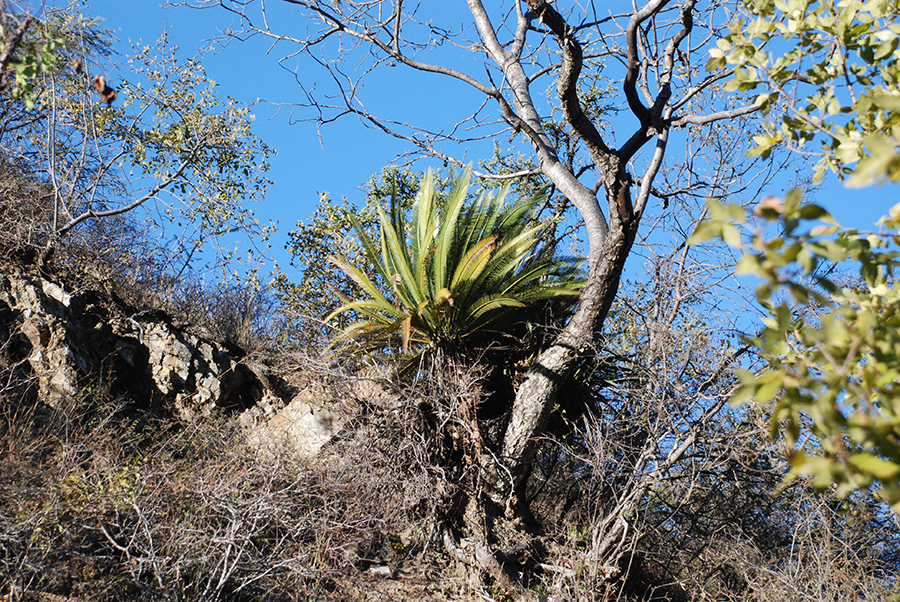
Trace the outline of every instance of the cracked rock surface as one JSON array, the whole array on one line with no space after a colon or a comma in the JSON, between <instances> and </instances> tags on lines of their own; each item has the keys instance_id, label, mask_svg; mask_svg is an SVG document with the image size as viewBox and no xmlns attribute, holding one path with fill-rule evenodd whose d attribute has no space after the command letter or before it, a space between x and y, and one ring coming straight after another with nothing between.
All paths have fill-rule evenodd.
<instances>
[{"instance_id":1,"label":"cracked rock surface","mask_svg":"<svg viewBox=\"0 0 900 602\"><path fill-rule=\"evenodd\" d=\"M33 381L39 398L55 409L100 387L112 396L123 396L136 403L163 408L187 420L209 415L216 407L231 411L249 408L266 396L274 394L244 360L241 353L218 342L204 339L176 326L161 312L135 312L98 291L67 291L65 286L36 275L7 268L0 275L0 336L8 354Z\"/></svg>"}]
</instances>

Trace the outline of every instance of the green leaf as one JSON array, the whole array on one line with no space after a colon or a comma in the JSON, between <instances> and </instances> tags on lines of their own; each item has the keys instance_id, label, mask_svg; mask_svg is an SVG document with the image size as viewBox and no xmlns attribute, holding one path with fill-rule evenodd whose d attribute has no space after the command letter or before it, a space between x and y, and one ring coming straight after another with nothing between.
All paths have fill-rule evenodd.
<instances>
[{"instance_id":1,"label":"green leaf","mask_svg":"<svg viewBox=\"0 0 900 602\"><path fill-rule=\"evenodd\" d=\"M689 238L688 238L686 243L688 246L700 244L721 235L723 227L722 222L707 220L699 223Z\"/></svg>"},{"instance_id":2,"label":"green leaf","mask_svg":"<svg viewBox=\"0 0 900 602\"><path fill-rule=\"evenodd\" d=\"M730 246L734 248L741 248L743 243L740 233L736 227L729 223L722 224L721 233L722 239Z\"/></svg>"},{"instance_id":3,"label":"green leaf","mask_svg":"<svg viewBox=\"0 0 900 602\"><path fill-rule=\"evenodd\" d=\"M456 290L461 287L478 278L484 270L489 261L497 239L497 235L493 235L483 239L465 253L461 259L453 275L450 285L450 290Z\"/></svg>"},{"instance_id":4,"label":"green leaf","mask_svg":"<svg viewBox=\"0 0 900 602\"><path fill-rule=\"evenodd\" d=\"M799 210L799 215L802 219L811 220L818 219L828 215L828 212L821 206L814 204L803 204Z\"/></svg>"},{"instance_id":5,"label":"green leaf","mask_svg":"<svg viewBox=\"0 0 900 602\"><path fill-rule=\"evenodd\" d=\"M738 388L737 392L729 399L729 405L733 407L739 406L752 400L755 390L753 387L743 386Z\"/></svg>"},{"instance_id":6,"label":"green leaf","mask_svg":"<svg viewBox=\"0 0 900 602\"><path fill-rule=\"evenodd\" d=\"M887 480L896 478L900 473L900 465L878 457L868 452L862 452L851 455L848 462L858 469L874 476L880 480Z\"/></svg>"}]
</instances>

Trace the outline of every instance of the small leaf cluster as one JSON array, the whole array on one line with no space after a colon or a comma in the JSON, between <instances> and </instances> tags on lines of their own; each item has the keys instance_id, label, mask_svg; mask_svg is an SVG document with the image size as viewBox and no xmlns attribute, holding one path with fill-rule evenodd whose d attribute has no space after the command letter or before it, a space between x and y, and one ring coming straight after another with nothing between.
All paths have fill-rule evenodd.
<instances>
[{"instance_id":1,"label":"small leaf cluster","mask_svg":"<svg viewBox=\"0 0 900 602\"><path fill-rule=\"evenodd\" d=\"M427 350L461 355L473 349L484 349L543 312L552 301L571 308L580 294L584 282L578 271L579 261L555 258L553 246L544 244L541 235L550 224L532 219L540 198L505 203L506 190L494 194L484 193L470 201L469 192L470 171L452 181L450 191L442 203L436 196L432 172L424 176L410 214L402 210L403 200L394 194L387 209L377 206L380 228L379 239L374 241L351 214L357 236L383 287L379 285L362 270L340 257L330 256L330 261L346 273L365 294L360 300L341 294L342 305L326 319L331 320L347 312L354 312L360 318L344 328L338 340L360 340L368 351L407 351L404 370L414 369Z\"/></svg>"},{"instance_id":2,"label":"small leaf cluster","mask_svg":"<svg viewBox=\"0 0 900 602\"><path fill-rule=\"evenodd\" d=\"M811 475L817 488L835 487L839 496L880 482L882 495L900 512L900 285L897 280L900 263L900 204L882 219L880 233L867 233L841 227L821 206L803 203L799 190L794 190L783 199L766 198L754 209L753 219L741 208L710 201L711 218L699 226L690 240L692 245L717 236L744 251L736 271L762 280L755 293L765 316L762 329L751 342L767 365L757 372L739 370L741 385L731 402L740 403L753 399L762 404L774 401L771 427L772 435L782 435L788 444L793 475ZM836 275L850 265L853 277L840 282Z\"/></svg>"},{"instance_id":3,"label":"small leaf cluster","mask_svg":"<svg viewBox=\"0 0 900 602\"><path fill-rule=\"evenodd\" d=\"M294 229L289 232L286 248L292 257L290 264L300 272L300 277L293 279L283 270L277 274L275 284L281 303L295 315L301 330L319 332L321 320L342 304L339 295L352 296L357 289L350 278L341 270L328 261L328 256L338 254L347 262L366 272L369 278L381 286L378 274L370 264L354 231L354 221L370 238L378 236L379 219L376 207L388 205L393 194L404 203L402 210L407 211L411 208L423 174L404 168L388 167L372 177L368 185L364 203L353 203L346 196L335 200L326 192L320 193L315 211L309 219L298 221ZM443 199L447 184L446 177L435 177L435 193ZM340 317L335 325L341 329L356 317L350 312Z\"/></svg>"},{"instance_id":4,"label":"small leaf cluster","mask_svg":"<svg viewBox=\"0 0 900 602\"><path fill-rule=\"evenodd\" d=\"M816 183L830 170L853 186L862 186L881 179L900 181L900 155L897 151L900 138L900 57L898 46L900 3L896 0L865 2L858 0L743 0L744 14L735 20L710 54L707 69L713 71L733 66L733 77L724 86L730 91L759 92L755 100L770 117L763 133L754 137L753 155L767 157L775 145L786 144L798 151L820 157L814 176ZM811 148L817 139L819 148Z\"/></svg>"},{"instance_id":5,"label":"small leaf cluster","mask_svg":"<svg viewBox=\"0 0 900 602\"><path fill-rule=\"evenodd\" d=\"M37 33L29 32L29 23L24 15L15 15L0 8L0 50L10 53L11 57L6 65L7 72L2 74L3 88L7 89L11 98L15 100L22 100L29 109L35 106L35 81L43 75L51 73L58 69L66 46L65 41L53 31L52 22L41 23L35 28L41 30ZM15 48L8 47L16 37L16 29L26 28L25 34Z\"/></svg>"}]
</instances>

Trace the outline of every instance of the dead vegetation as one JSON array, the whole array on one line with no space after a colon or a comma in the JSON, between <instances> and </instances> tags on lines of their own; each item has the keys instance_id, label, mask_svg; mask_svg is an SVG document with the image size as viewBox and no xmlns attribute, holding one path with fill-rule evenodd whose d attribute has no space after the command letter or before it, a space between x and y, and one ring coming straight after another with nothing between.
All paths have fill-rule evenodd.
<instances>
[{"instance_id":1,"label":"dead vegetation","mask_svg":"<svg viewBox=\"0 0 900 602\"><path fill-rule=\"evenodd\" d=\"M197 320L192 330L243 343L291 395L306 388L338 403L345 425L315 459L302 461L288 449L261 455L249 446L244 423L227 413L192 422L176 420L164 404L150 404L109 384L122 376L98 372L85 379L77 397L53 410L37 393L39 377L22 358L29 356L12 315L0 315L0 594L11 601L40 599L43 594L78 600L550 600L554 601L748 599L882 599L895 589L899 561L897 520L870 495L844 502L812 493L801 483L773 497L785 470L781 453L768 442L764 417L747 409L731 410L725 405L731 388L727 356L714 340L679 330L680 318L660 318L670 329L635 329L659 291L630 294L614 311L610 340L595 362L583 364L551 415L526 484L503 506L490 503L484 476L505 466L497 454L517 376L439 356L410 382L394 379L388 369L346 357L322 358L271 339L270 307L225 289L218 299L200 286L163 279L150 262L142 272L117 271L100 245L79 245L77 236L55 256L56 276L78 289L98 288L95 301L172 314L175 321ZM108 249L127 239L127 225L106 224ZM650 340L623 333L652 333Z\"/></svg>"},{"instance_id":2,"label":"dead vegetation","mask_svg":"<svg viewBox=\"0 0 900 602\"><path fill-rule=\"evenodd\" d=\"M798 600L885 599L896 577L898 529L871 500L838 503L796 486L775 499L769 495L779 478L755 434L733 438L727 456L692 478L676 478L656 487L639 506L620 542L627 560L610 575L593 561L595 526L610 514L598 468L621 456L622 450L592 448L594 456L576 456L574 442L547 441L529 490L530 524L516 524L495 513L493 525L478 524L489 546L519 539L520 547L493 548L465 535L484 514L476 505L481 448L472 420L481 393L476 372L457 369L427 384L392 390L383 380L343 373L335 365L292 356L296 385L309 378L340 389L353 413L348 427L310 464L288 454L259 454L248 448L238 420L224 415L193 423L178 422L124 400L105 398L99 385L65 408L52 410L28 393L28 379L4 390L0 428L0 591L10 600L38 599L36 591L77 600L504 600L518 588L522 599L573 600L694 600L784 599L785 591ZM582 429L581 436L596 439L598 433Z\"/></svg>"},{"instance_id":3,"label":"dead vegetation","mask_svg":"<svg viewBox=\"0 0 900 602\"><path fill-rule=\"evenodd\" d=\"M897 520L870 495L842 502L812 493L802 482L773 497L785 469L780 452L767 441L764 418L749 410L728 410L731 359L708 331L692 330L698 312L679 314L679 303L669 303L665 287L623 293L594 361L581 364L551 413L527 480L502 505L491 502L486 476L505 467L499 452L519 374L438 355L411 382L394 379L386 365L363 367L358 359L297 352L279 333L271 299L251 289L209 289L199 281L174 277L145 253L134 223L107 221L70 237L45 267L72 290L96 290L96 302L162 314L196 333L242 347L292 394L307 388L337 402L345 425L315 459L302 461L288 449L262 455L249 446L244 424L232 413L189 422L174 419L164 404L149 404L110 383L127 375L98 372L85 379L77 396L54 410L37 393L39 377L23 358L37 350L25 347L12 315L0 315L0 595L11 601L63 598L78 600L502 600L595 601L608 600L883 599L895 590L900 558ZM34 205L35 221L27 221L28 200L8 193L10 226L0 248L25 262L7 264L6 269L36 270L45 210Z\"/></svg>"},{"instance_id":4,"label":"dead vegetation","mask_svg":"<svg viewBox=\"0 0 900 602\"><path fill-rule=\"evenodd\" d=\"M313 467L284 455L261 455L246 447L237 422L223 416L192 424L176 423L131 406L124 400L98 400L89 395L65 410L51 411L40 403L3 399L0 506L0 590L11 600L25 600L32 591L86 600L267 600L346 599L346 588L358 590L387 566L390 575L399 577L428 553L416 543L423 538L409 518L431 491L427 473L399 480L397 469L407 463L387 462L387 449L365 454L360 445L346 445L347 453Z\"/></svg>"}]
</instances>

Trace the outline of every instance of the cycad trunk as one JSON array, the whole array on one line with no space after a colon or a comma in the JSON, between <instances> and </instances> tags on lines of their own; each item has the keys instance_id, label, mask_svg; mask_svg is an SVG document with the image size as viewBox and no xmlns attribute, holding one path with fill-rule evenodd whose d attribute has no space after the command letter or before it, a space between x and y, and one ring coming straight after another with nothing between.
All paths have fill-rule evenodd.
<instances>
[{"instance_id":1,"label":"cycad trunk","mask_svg":"<svg viewBox=\"0 0 900 602\"><path fill-rule=\"evenodd\" d=\"M461 487L466 491L465 500L448 513L449 522L444 525L443 537L445 548L454 557L491 575L497 584L515 594L520 594L515 573L529 564L518 557L529 558L539 546L532 530L534 524L525 494L526 485L534 463L537 443L547 432L548 418L563 392L569 396L566 387L574 386L572 375L578 364L596 351L597 338L616 295L625 262L634 242L638 224L636 216L625 220L614 214L602 245L592 254L590 272L575 314L550 347L541 354L527 372L524 381L517 390L501 445L495 447L481 436L478 447L482 468L480 477ZM628 529L627 517L620 513L603 522L608 528L598 529L594 536L601 544L620 542ZM606 549L616 546L594 544L596 560L591 572L606 571L609 577L619 573L615 565L619 552ZM483 432L487 425L479 424L473 431ZM635 509L632 503L624 512L629 515ZM487 453L482 453L482 440Z\"/></svg>"}]
</instances>

